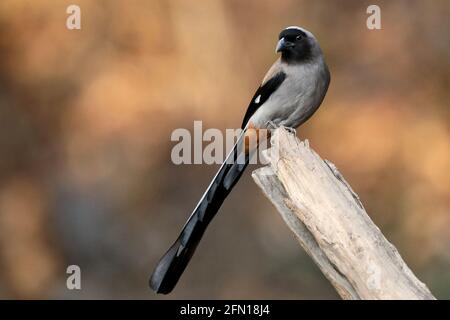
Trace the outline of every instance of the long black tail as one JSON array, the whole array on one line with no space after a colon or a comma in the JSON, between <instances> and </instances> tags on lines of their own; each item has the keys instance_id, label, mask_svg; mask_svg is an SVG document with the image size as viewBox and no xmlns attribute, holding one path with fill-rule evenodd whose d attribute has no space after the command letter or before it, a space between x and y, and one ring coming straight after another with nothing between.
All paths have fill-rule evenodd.
<instances>
[{"instance_id":1,"label":"long black tail","mask_svg":"<svg viewBox=\"0 0 450 320\"><path fill-rule=\"evenodd\" d=\"M243 135L241 135L234 147L210 184L208 188L184 226L178 238L175 242L160 260L153 273L150 280L150 287L158 293L168 294L172 291L182 274L191 258L207 227L220 208L223 202L239 179L247 166L248 165L251 154L245 152L243 146Z\"/></svg>"}]
</instances>

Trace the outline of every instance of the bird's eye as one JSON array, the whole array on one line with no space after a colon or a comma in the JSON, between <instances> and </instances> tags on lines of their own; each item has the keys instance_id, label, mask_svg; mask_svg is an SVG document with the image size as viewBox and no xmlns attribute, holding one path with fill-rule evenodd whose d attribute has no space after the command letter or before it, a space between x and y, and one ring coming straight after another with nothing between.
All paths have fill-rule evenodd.
<instances>
[{"instance_id":1,"label":"bird's eye","mask_svg":"<svg viewBox=\"0 0 450 320\"><path fill-rule=\"evenodd\" d=\"M302 38L301 34L300 36L299 34L296 38L296 40L301 40Z\"/></svg>"}]
</instances>

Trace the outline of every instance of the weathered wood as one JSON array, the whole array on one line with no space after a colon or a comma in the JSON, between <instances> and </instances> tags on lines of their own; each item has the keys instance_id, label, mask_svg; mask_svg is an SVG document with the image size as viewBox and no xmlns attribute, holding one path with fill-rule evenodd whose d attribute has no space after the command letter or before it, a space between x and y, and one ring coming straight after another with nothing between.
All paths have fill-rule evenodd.
<instances>
[{"instance_id":1,"label":"weathered wood","mask_svg":"<svg viewBox=\"0 0 450 320\"><path fill-rule=\"evenodd\" d=\"M343 299L435 299L426 286L418 280L402 259L395 247L387 241L379 229L368 216L359 198L332 163L322 160L309 146L307 141L301 142L295 135L280 127L273 134L270 148L265 154L269 162L267 166L255 170L252 174L254 180L275 206L302 246L315 262Z\"/></svg>"}]
</instances>

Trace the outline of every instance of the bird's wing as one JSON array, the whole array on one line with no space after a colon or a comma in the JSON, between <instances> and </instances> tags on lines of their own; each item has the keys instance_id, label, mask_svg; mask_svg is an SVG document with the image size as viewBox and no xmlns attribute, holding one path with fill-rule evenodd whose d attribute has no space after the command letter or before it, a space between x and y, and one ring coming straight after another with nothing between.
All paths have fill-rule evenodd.
<instances>
[{"instance_id":1,"label":"bird's wing","mask_svg":"<svg viewBox=\"0 0 450 320\"><path fill-rule=\"evenodd\" d=\"M263 105L269 98L279 87L286 78L286 74L282 71L278 70L270 77L266 76L265 80L257 90L252 99L248 107L242 123L242 129L244 129L252 115L257 111L259 107ZM269 75L271 71L267 74Z\"/></svg>"}]
</instances>

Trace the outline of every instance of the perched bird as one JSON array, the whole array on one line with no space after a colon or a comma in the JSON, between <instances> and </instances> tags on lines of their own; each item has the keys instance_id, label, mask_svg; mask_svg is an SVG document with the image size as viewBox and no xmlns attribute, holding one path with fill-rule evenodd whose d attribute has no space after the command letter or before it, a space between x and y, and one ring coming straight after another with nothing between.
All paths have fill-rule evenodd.
<instances>
[{"instance_id":1,"label":"perched bird","mask_svg":"<svg viewBox=\"0 0 450 320\"><path fill-rule=\"evenodd\" d=\"M300 27L292 26L281 31L275 52L280 52L281 56L270 68L253 97L244 116L242 124L243 133L240 137L215 176L184 226L178 238L161 259L156 267L150 280L150 287L158 293L168 294L172 291L190 260L208 225L216 214L223 202L239 179L248 164L252 151L245 146L245 138L253 130L266 129L270 126L281 126L296 128L309 119L322 103L328 88L330 80L330 75L318 42L312 33Z\"/></svg>"}]
</instances>

